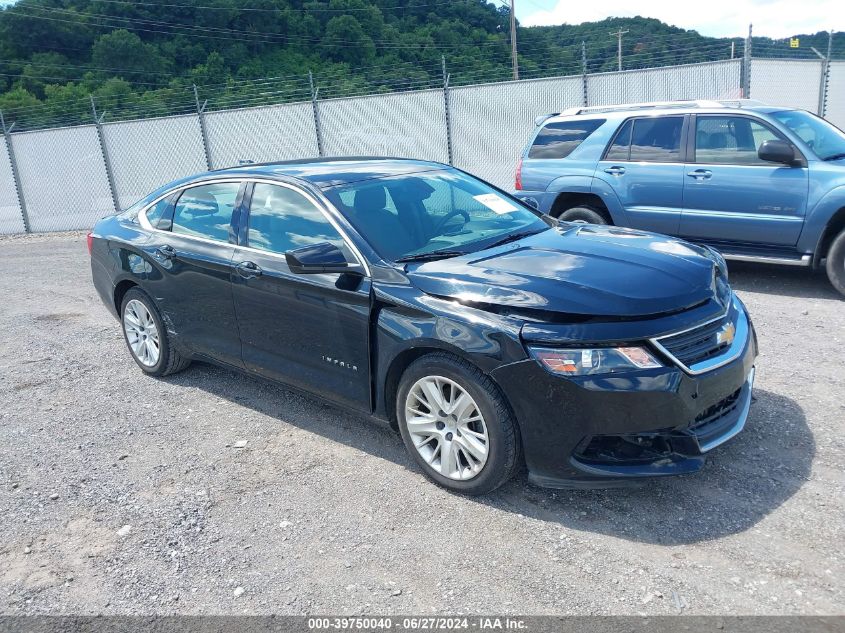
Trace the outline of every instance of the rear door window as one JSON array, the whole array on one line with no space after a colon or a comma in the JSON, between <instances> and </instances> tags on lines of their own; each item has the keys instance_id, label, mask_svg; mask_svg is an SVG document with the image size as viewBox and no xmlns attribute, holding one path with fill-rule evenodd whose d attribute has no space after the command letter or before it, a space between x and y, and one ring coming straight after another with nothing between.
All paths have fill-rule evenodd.
<instances>
[{"instance_id":1,"label":"rear door window","mask_svg":"<svg viewBox=\"0 0 845 633\"><path fill-rule=\"evenodd\" d=\"M528 158L549 159L558 159L566 157L597 129L604 123L606 119L594 119L592 120L580 120L553 122L544 126L537 135L529 151Z\"/></svg>"},{"instance_id":2,"label":"rear door window","mask_svg":"<svg viewBox=\"0 0 845 633\"><path fill-rule=\"evenodd\" d=\"M666 117L651 117L629 120L621 127L605 155L605 160L648 162L680 162L681 158L680 148L684 117L680 116L670 116Z\"/></svg>"},{"instance_id":3,"label":"rear door window","mask_svg":"<svg viewBox=\"0 0 845 633\"><path fill-rule=\"evenodd\" d=\"M629 160L630 153L631 133L633 126L633 121L628 119L619 130L611 145L606 153L605 160L625 161Z\"/></svg>"},{"instance_id":4,"label":"rear door window","mask_svg":"<svg viewBox=\"0 0 845 633\"><path fill-rule=\"evenodd\" d=\"M229 238L229 230L240 186L240 183L214 183L185 189L176 203L171 230L174 233L226 242Z\"/></svg>"},{"instance_id":5,"label":"rear door window","mask_svg":"<svg viewBox=\"0 0 845 633\"><path fill-rule=\"evenodd\" d=\"M680 152L681 136L683 125L683 117L661 117L643 118L634 120L631 142L630 161L659 162L679 162L681 158Z\"/></svg>"}]
</instances>

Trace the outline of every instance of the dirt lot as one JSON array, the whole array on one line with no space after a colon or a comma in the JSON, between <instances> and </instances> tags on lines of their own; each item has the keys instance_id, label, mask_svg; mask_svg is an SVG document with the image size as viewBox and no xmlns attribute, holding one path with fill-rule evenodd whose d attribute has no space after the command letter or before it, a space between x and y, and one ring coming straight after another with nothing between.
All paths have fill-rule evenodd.
<instances>
[{"instance_id":1,"label":"dirt lot","mask_svg":"<svg viewBox=\"0 0 845 633\"><path fill-rule=\"evenodd\" d=\"M342 613L717 614L845 614L845 498L843 482L845 459L845 306L820 275L789 269L734 264L731 278L755 319L761 346L754 405L746 432L714 452L704 472L631 490L546 491L519 479L486 498L467 499L428 484L406 455L400 439L388 428L269 384L202 364L163 381L144 377L128 357L118 324L101 304L91 284L83 235L0 240L0 467L0 613Z\"/></svg>"}]
</instances>

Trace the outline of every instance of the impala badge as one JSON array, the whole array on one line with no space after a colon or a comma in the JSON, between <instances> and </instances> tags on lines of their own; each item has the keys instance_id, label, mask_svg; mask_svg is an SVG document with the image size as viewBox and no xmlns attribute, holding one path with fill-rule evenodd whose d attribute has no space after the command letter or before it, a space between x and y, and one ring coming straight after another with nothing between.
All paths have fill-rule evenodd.
<instances>
[{"instance_id":1,"label":"impala badge","mask_svg":"<svg viewBox=\"0 0 845 633\"><path fill-rule=\"evenodd\" d=\"M322 360L330 364L336 365L336 366L356 372L358 371L358 367L350 362L341 360L336 358L330 357L323 355Z\"/></svg>"}]
</instances>

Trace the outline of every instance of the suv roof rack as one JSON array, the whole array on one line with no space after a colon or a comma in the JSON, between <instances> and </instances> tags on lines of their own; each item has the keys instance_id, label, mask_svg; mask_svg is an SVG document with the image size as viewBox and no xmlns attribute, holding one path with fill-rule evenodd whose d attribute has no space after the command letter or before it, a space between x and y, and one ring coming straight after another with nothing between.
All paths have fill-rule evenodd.
<instances>
[{"instance_id":1,"label":"suv roof rack","mask_svg":"<svg viewBox=\"0 0 845 633\"><path fill-rule=\"evenodd\" d=\"M740 99L712 100L682 100L650 102L570 108L560 112L541 115L535 119L535 124L540 125L549 118L555 116L570 116L582 114L608 112L655 109L688 108L737 108L766 105L763 101L751 99Z\"/></svg>"}]
</instances>

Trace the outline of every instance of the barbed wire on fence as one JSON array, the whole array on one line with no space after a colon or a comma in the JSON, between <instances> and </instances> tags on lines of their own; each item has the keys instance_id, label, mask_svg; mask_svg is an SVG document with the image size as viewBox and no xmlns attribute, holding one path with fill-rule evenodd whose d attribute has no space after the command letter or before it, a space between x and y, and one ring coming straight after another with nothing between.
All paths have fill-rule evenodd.
<instances>
[{"instance_id":1,"label":"barbed wire on fence","mask_svg":"<svg viewBox=\"0 0 845 633\"><path fill-rule=\"evenodd\" d=\"M312 74L319 99L347 98L372 94L398 93L439 88L443 85L441 58L414 62L398 61L354 68L344 65ZM177 116L191 113L195 110L193 82L173 73L158 73L165 85L154 82L122 79L108 90L102 87L92 94L105 123L127 120ZM208 111L215 111L310 101L312 97L308 71L292 75L257 78L234 78L222 83L198 83L196 88ZM694 63L739 59L745 50L742 39L715 41L693 47L699 36L693 33L644 35L641 39L652 49L625 54L624 70L635 70L672 65L682 53ZM78 84L61 99L35 104L7 107L3 113L16 132L91 124L90 94ZM582 41L563 43L554 49L554 53L540 63L520 56L520 77L525 80L612 72L606 57L582 59ZM501 56L482 66L478 60L446 57L449 83L453 87L511 81L511 70L503 40L496 39L480 44ZM753 58L776 58L822 62L817 53L807 48L794 49L762 39L752 39ZM43 63L44 75L28 75L31 79L52 77L50 68L69 70L68 66ZM76 71L86 73L109 73L117 69L77 66ZM523 53L547 49L547 44L536 45L529 40L520 47ZM595 43L586 39L587 50ZM133 87L143 87L144 91L134 92ZM606 49L606 42L601 40L600 45Z\"/></svg>"},{"instance_id":2,"label":"barbed wire on fence","mask_svg":"<svg viewBox=\"0 0 845 633\"><path fill-rule=\"evenodd\" d=\"M88 227L102 215L128 206L163 183L204 170L238 164L242 160L264 161L324 155L396 155L452 163L503 187L509 187L516 159L538 115L575 106L701 98L734 99L743 95L826 114L841 126L845 121L845 61L798 58L729 58L716 45L702 51L703 63L652 67L655 57L629 57L624 71L598 72L582 60L527 66L518 81L511 80L510 69L461 67L459 63L396 64L388 69L378 65L358 69L359 76L348 77L341 68L320 73L233 80L197 86L173 85L146 99L131 99L121 93L91 95L81 91L50 111L36 105L1 113L4 135L0 142L0 232L63 230ZM669 51L659 60L667 60L677 52Z\"/></svg>"}]
</instances>

